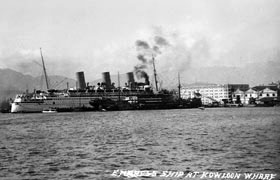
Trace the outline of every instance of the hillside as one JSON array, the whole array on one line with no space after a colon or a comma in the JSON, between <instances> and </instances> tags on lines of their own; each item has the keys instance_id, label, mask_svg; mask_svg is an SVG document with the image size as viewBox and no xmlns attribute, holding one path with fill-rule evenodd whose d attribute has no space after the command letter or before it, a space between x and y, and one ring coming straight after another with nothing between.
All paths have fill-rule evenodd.
<instances>
[{"instance_id":1,"label":"hillside","mask_svg":"<svg viewBox=\"0 0 280 180\"><path fill-rule=\"evenodd\" d=\"M28 75L23 74L19 72L15 71L11 69L0 69L0 100L1 100L13 97L18 93L24 92L27 90L30 92L34 90L35 89L46 89L45 81L44 78L40 77L35 77ZM63 89L67 87L67 83L68 81L70 87L76 86L75 85L75 80L61 76L49 76L49 80L51 88Z\"/></svg>"}]
</instances>

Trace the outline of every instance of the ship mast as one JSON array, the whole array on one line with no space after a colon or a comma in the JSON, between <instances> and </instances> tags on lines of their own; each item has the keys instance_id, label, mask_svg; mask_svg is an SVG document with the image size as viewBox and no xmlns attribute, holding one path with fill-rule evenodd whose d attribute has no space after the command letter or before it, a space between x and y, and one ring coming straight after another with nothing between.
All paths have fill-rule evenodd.
<instances>
[{"instance_id":1,"label":"ship mast","mask_svg":"<svg viewBox=\"0 0 280 180\"><path fill-rule=\"evenodd\" d=\"M154 75L155 81L156 91L158 91L158 87L157 82L158 84L157 80L157 76L155 66L155 61L154 63L155 60L153 54L152 57L152 61L153 65Z\"/></svg>"},{"instance_id":2,"label":"ship mast","mask_svg":"<svg viewBox=\"0 0 280 180\"><path fill-rule=\"evenodd\" d=\"M46 70L43 57L41 47L40 49L41 57L43 68L45 78L47 89L49 89L49 84Z\"/></svg>"},{"instance_id":3,"label":"ship mast","mask_svg":"<svg viewBox=\"0 0 280 180\"><path fill-rule=\"evenodd\" d=\"M178 88L179 100L181 99L181 91L180 93L181 88L180 79L180 73L178 71Z\"/></svg>"},{"instance_id":4,"label":"ship mast","mask_svg":"<svg viewBox=\"0 0 280 180\"><path fill-rule=\"evenodd\" d=\"M118 74L118 101L120 101L120 80L119 71Z\"/></svg>"}]
</instances>

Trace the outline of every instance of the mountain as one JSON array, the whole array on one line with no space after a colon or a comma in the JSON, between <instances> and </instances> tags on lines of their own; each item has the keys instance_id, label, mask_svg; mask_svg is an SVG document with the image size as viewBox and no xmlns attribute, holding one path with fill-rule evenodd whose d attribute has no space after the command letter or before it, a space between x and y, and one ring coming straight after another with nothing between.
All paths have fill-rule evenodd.
<instances>
[{"instance_id":1,"label":"mountain","mask_svg":"<svg viewBox=\"0 0 280 180\"><path fill-rule=\"evenodd\" d=\"M0 84L1 82L0 90L19 90L26 89L27 85L33 84L35 79L35 78L29 75L25 75L16 71L9 69L0 69Z\"/></svg>"},{"instance_id":2,"label":"mountain","mask_svg":"<svg viewBox=\"0 0 280 180\"><path fill-rule=\"evenodd\" d=\"M35 89L46 89L45 81L44 78L40 77L34 77L30 75L26 75L22 73L15 71L11 69L0 69L0 100L10 98L14 98L15 94L24 92L27 90L30 92L34 90ZM69 87L74 87L76 83L76 81L72 79L66 77L60 76L55 76L49 76L49 80L51 88L64 89L67 87L67 82L69 83Z\"/></svg>"}]
</instances>

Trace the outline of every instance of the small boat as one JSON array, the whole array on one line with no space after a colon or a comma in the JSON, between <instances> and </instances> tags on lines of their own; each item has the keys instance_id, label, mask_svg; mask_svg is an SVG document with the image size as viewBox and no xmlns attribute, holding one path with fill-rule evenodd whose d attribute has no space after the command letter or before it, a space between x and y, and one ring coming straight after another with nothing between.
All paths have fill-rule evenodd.
<instances>
[{"instance_id":1,"label":"small boat","mask_svg":"<svg viewBox=\"0 0 280 180\"><path fill-rule=\"evenodd\" d=\"M205 107L198 107L198 109L203 110L205 110Z\"/></svg>"},{"instance_id":2,"label":"small boat","mask_svg":"<svg viewBox=\"0 0 280 180\"><path fill-rule=\"evenodd\" d=\"M48 109L46 109L41 112L43 113L57 113L57 110L52 108Z\"/></svg>"}]
</instances>

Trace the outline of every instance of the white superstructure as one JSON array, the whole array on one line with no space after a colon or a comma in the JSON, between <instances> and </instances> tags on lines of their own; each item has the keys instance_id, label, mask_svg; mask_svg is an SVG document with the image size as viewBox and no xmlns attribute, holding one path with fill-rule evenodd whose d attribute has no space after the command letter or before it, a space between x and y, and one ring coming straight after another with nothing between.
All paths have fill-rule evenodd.
<instances>
[{"instance_id":1,"label":"white superstructure","mask_svg":"<svg viewBox=\"0 0 280 180\"><path fill-rule=\"evenodd\" d=\"M44 96L36 95L33 97L28 97L30 96L23 94L19 94L21 95L17 95L13 103L12 104L11 111L12 113L21 112L41 112L45 109L55 109L63 111L70 111L79 108L91 108L93 107L89 104L90 100L95 99L92 97L79 97L59 96L53 97L42 95Z\"/></svg>"}]
</instances>

